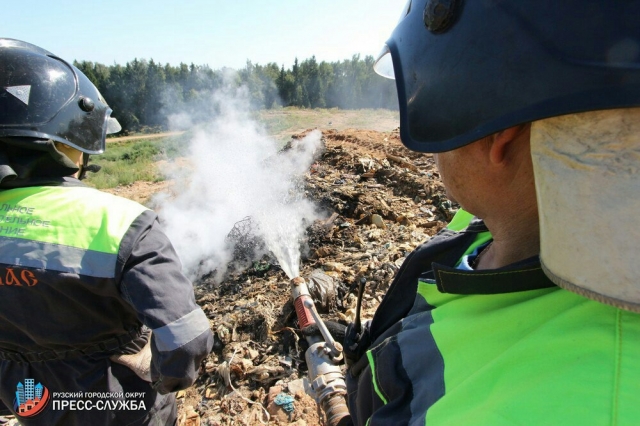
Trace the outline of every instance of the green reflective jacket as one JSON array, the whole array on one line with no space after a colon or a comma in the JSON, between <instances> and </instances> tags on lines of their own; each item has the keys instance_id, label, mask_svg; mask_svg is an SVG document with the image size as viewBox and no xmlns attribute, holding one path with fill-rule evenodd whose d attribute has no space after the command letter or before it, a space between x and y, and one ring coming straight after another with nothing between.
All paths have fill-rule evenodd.
<instances>
[{"instance_id":1,"label":"green reflective jacket","mask_svg":"<svg viewBox=\"0 0 640 426\"><path fill-rule=\"evenodd\" d=\"M496 270L470 272L454 269L458 258L491 238L484 225L465 212L460 212L446 230L407 259L375 316L371 326L372 344L361 361L351 368L348 380L352 416L356 424L384 425L393 424L431 425L640 425L640 316L592 301L554 286L542 273L537 258ZM401 301L402 288L416 295L413 304L394 323L384 318L394 317L393 309L404 309ZM443 256L445 252L456 256Z\"/></svg>"},{"instance_id":2,"label":"green reflective jacket","mask_svg":"<svg viewBox=\"0 0 640 426\"><path fill-rule=\"evenodd\" d=\"M0 401L15 413L16 386L28 379L47 387L52 399L35 417L18 414L22 425L107 425L173 423L176 417L174 392L191 386L197 377L201 362L211 349L213 341L208 318L195 302L192 284L184 275L176 252L161 228L154 212L134 202L84 186L76 179L66 178L51 186L28 186L0 191ZM81 394L85 393L108 394L131 393L139 396L134 409L96 410L65 410L56 408L61 402L55 394ZM151 383L142 380L131 370L110 360L110 355L137 353L149 339L152 353Z\"/></svg>"},{"instance_id":3,"label":"green reflective jacket","mask_svg":"<svg viewBox=\"0 0 640 426\"><path fill-rule=\"evenodd\" d=\"M122 238L129 229L132 223L146 208L129 200L109 195L84 186L67 187L63 186L40 187L36 186L0 191L0 236L3 240L3 249L0 253L0 263L9 264L45 269L54 269L59 272L70 272L95 277L112 278L116 275L115 265Z\"/></svg>"}]
</instances>

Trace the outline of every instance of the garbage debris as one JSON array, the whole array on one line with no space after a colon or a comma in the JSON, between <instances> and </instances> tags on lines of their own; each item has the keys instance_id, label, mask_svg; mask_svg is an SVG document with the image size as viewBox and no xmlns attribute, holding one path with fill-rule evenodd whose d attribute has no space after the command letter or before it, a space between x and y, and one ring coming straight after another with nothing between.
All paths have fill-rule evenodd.
<instances>
[{"instance_id":1,"label":"garbage debris","mask_svg":"<svg viewBox=\"0 0 640 426\"><path fill-rule=\"evenodd\" d=\"M324 148L304 178L305 195L326 212L326 219L310 224L303 246L307 247L300 266L300 276L307 281L312 298L325 322L341 327L354 319L358 284L363 277L367 283L361 303L361 321L370 319L407 255L415 248L442 229L458 208L447 198L432 156L409 151L400 144L398 131L380 132L365 130L324 130L323 135ZM322 425L314 399L304 392L299 392L301 380L308 376L305 355L307 344L299 329L290 295L289 279L275 261L255 258L264 248L262 242L256 239L251 218L240 218L227 237L235 246L237 259L247 263L245 272L233 271L221 282L215 282L213 276L205 276L194 283L197 301L207 314L218 343L203 365L200 379L177 400L181 417L195 422L194 410L203 424L218 425L303 424ZM275 398L288 389L293 396L296 408L292 416L272 416L270 420L261 408L283 412L282 407L275 404ZM301 141L305 133L294 138Z\"/></svg>"},{"instance_id":2,"label":"garbage debris","mask_svg":"<svg viewBox=\"0 0 640 426\"><path fill-rule=\"evenodd\" d=\"M335 308L336 300L336 287L333 278L319 269L314 269L308 277L307 284L313 300L319 312L329 312L331 308Z\"/></svg>"},{"instance_id":3,"label":"garbage debris","mask_svg":"<svg viewBox=\"0 0 640 426\"><path fill-rule=\"evenodd\" d=\"M294 411L294 399L292 396L282 393L281 393L276 396L275 400L275 404L281 406L285 411L290 413Z\"/></svg>"},{"instance_id":4,"label":"garbage debris","mask_svg":"<svg viewBox=\"0 0 640 426\"><path fill-rule=\"evenodd\" d=\"M235 223L233 227L227 236L227 241L233 245L234 261L251 261L257 257L257 253L261 253L265 251L265 244L263 240L257 236L256 228L257 226L251 217L246 217Z\"/></svg>"}]
</instances>

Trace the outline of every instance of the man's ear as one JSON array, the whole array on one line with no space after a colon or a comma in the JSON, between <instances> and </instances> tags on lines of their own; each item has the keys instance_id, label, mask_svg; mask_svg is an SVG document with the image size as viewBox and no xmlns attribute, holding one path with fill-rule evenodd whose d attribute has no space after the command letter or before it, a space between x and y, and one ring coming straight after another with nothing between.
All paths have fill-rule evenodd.
<instances>
[{"instance_id":1,"label":"man's ear","mask_svg":"<svg viewBox=\"0 0 640 426\"><path fill-rule=\"evenodd\" d=\"M507 155L509 146L520 136L522 132L528 129L529 125L527 124L523 124L517 126L511 127L496 133L492 137L492 143L489 152L489 158L492 163L498 165L503 163Z\"/></svg>"}]
</instances>

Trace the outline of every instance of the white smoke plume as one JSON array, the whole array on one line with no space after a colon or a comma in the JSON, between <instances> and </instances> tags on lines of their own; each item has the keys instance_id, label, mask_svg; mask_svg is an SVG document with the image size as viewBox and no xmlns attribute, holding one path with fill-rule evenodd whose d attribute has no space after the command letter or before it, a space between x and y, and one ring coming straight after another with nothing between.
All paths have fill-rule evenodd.
<instances>
[{"instance_id":1,"label":"white smoke plume","mask_svg":"<svg viewBox=\"0 0 640 426\"><path fill-rule=\"evenodd\" d=\"M248 97L245 89L228 89L210 95L211 111L216 111L210 122L195 129L190 144L188 165L181 168L180 173L170 177L175 180L174 195L164 194L156 200L164 228L175 247L191 279L216 270L217 278L222 277L233 255L233 248L226 237L235 224L248 216L257 226L260 235L287 275L292 278L299 275L300 242L308 225L321 216L312 202L304 197L300 179L309 169L321 146L321 132L313 131L291 149L279 152L280 148L259 123L250 117ZM171 118L183 126L189 119L178 112Z\"/></svg>"}]
</instances>

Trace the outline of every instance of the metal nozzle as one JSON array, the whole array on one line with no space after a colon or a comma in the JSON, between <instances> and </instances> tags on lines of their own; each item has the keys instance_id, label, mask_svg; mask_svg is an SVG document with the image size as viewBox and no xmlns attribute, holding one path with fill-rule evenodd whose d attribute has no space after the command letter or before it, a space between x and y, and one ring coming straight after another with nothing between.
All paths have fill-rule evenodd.
<instances>
[{"instance_id":1,"label":"metal nozzle","mask_svg":"<svg viewBox=\"0 0 640 426\"><path fill-rule=\"evenodd\" d=\"M304 300L304 306L308 309L316 323L316 324L326 343L332 357L337 359L341 358L342 350L343 350L342 345L334 340L329 331L317 312L314 304L311 299Z\"/></svg>"},{"instance_id":2,"label":"metal nozzle","mask_svg":"<svg viewBox=\"0 0 640 426\"><path fill-rule=\"evenodd\" d=\"M305 281L302 277L295 277L290 282L292 290L292 296L294 301L294 305L300 328L304 329L316 323L312 314L306 306L305 301L309 301L313 304L308 288Z\"/></svg>"},{"instance_id":3,"label":"metal nozzle","mask_svg":"<svg viewBox=\"0 0 640 426\"><path fill-rule=\"evenodd\" d=\"M296 285L306 284L305 280L301 277L296 277L292 279L291 279L290 283L293 285L298 286Z\"/></svg>"}]
</instances>

